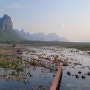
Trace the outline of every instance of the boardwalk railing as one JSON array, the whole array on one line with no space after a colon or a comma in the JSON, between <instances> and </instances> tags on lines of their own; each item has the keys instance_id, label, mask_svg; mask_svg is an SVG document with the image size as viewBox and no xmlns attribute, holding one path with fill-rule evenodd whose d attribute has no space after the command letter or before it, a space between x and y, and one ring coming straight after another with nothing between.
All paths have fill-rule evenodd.
<instances>
[{"instance_id":1,"label":"boardwalk railing","mask_svg":"<svg viewBox=\"0 0 90 90\"><path fill-rule=\"evenodd\" d=\"M50 89L51 90L59 90L60 83L62 75L62 65L61 62L58 66L58 69L55 76L51 86Z\"/></svg>"}]
</instances>

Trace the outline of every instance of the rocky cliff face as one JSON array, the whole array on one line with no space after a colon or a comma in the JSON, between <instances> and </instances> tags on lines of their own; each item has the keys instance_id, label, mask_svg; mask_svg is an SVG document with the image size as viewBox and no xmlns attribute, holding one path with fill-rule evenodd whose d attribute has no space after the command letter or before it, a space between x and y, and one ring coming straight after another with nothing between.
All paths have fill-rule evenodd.
<instances>
[{"instance_id":1,"label":"rocky cliff face","mask_svg":"<svg viewBox=\"0 0 90 90\"><path fill-rule=\"evenodd\" d=\"M9 16L5 14L1 19L0 17L0 38L1 40L5 40L9 39L7 40L18 41L22 41L20 40L24 41L22 40L36 41L60 41L67 42L68 40L59 36L54 33L51 33L47 35L42 34L44 33L40 33L30 34L23 31L25 30L20 31L16 30L13 29L13 24L10 16Z\"/></svg>"},{"instance_id":2,"label":"rocky cliff face","mask_svg":"<svg viewBox=\"0 0 90 90\"><path fill-rule=\"evenodd\" d=\"M10 38L8 40L12 40L12 41L21 41L21 40L26 40L22 35L20 35L13 29L13 23L12 23L11 17L5 14L2 18L0 18L0 29L3 34L2 36L3 36L4 39L4 36L7 36L5 38ZM1 34L1 33L0 33ZM3 39L2 40L3 40ZM5 39L6 40L6 39Z\"/></svg>"},{"instance_id":3,"label":"rocky cliff face","mask_svg":"<svg viewBox=\"0 0 90 90\"><path fill-rule=\"evenodd\" d=\"M9 16L5 14L1 19L0 17L0 25L1 29L6 31L9 30L9 31L13 30L13 24L10 16Z\"/></svg>"}]
</instances>

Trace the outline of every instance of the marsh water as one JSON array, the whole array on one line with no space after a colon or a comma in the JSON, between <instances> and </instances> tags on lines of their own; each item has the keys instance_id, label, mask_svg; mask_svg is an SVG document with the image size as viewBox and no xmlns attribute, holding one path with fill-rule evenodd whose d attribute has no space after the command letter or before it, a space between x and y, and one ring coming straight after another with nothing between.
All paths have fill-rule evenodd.
<instances>
[{"instance_id":1,"label":"marsh water","mask_svg":"<svg viewBox=\"0 0 90 90\"><path fill-rule=\"evenodd\" d=\"M43 48L39 47L41 48L37 48L37 51L39 54L43 53L44 54L43 57L47 57L51 58L48 60L53 60L53 56L52 58L53 55L57 55L59 56L58 60L59 58L60 62L62 62L66 60L67 62L68 60L68 66L63 66L63 70L62 79L60 85L60 90L90 90L90 57L88 53L86 52L88 51L83 51L76 49L72 48L68 48L54 47L41 47ZM67 74L67 72L70 72L70 75ZM29 49L31 48L30 46Z\"/></svg>"},{"instance_id":2,"label":"marsh water","mask_svg":"<svg viewBox=\"0 0 90 90\"><path fill-rule=\"evenodd\" d=\"M63 65L63 72L61 86L60 90L90 90L90 73L89 75L90 71L90 57L87 53L87 51L78 51L80 50L76 51L76 49L73 49L73 52L72 49L66 49L63 53L65 56L66 58L67 56L69 63L70 61L69 66L65 67ZM67 71L71 72L71 75L67 75ZM85 78L82 77L83 75L84 77ZM76 63L78 64L75 64ZM79 73L80 72L82 73ZM77 76L79 77L76 77Z\"/></svg>"},{"instance_id":3,"label":"marsh water","mask_svg":"<svg viewBox=\"0 0 90 90\"><path fill-rule=\"evenodd\" d=\"M63 66L62 80L61 81L60 86L60 90L90 90L90 57L87 52L88 51L81 51L76 49L70 48L54 47L53 46L47 47L30 47L28 46L24 48L29 51L29 55L34 58L39 59L41 57L43 57L43 59L49 59L47 60L52 61L54 60L54 56L58 55L58 59L61 63L62 62L66 60L68 61L68 66ZM25 78L27 79L27 82L22 81L17 79L17 76L12 76L11 74L13 71L13 69L10 69L0 68L0 90L30 90L34 89L37 90L49 90L50 86L51 85L55 75L56 72L57 71L53 70L39 66L31 66L33 65L28 66L28 64L25 65L27 65L23 72L18 73ZM32 74L31 76L26 73L30 72ZM11 76L8 80L7 76ZM71 72L70 73L68 76L67 72ZM79 73L80 72L82 73Z\"/></svg>"},{"instance_id":4,"label":"marsh water","mask_svg":"<svg viewBox=\"0 0 90 90\"><path fill-rule=\"evenodd\" d=\"M9 75L12 77L9 79L5 78L7 77L3 77L1 76L0 79L0 90L30 90L35 89L40 90L44 89L49 90L49 88L53 79L54 72L53 72L48 69L41 67L35 67L31 66L31 67L26 69L25 71L20 73L20 75L21 75L27 78L28 80L28 82L24 82L20 80L17 79L16 76L11 76L10 73L11 75L12 70L8 69L9 70L3 69L1 69L0 72L1 75L5 75ZM32 77L31 77L28 75L27 74L29 70L32 74Z\"/></svg>"}]
</instances>

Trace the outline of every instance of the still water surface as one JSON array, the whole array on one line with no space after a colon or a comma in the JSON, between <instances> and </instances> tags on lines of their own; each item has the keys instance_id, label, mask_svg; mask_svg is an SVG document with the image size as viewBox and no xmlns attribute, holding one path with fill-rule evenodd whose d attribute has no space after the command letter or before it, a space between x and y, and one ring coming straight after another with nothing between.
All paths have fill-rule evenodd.
<instances>
[{"instance_id":1,"label":"still water surface","mask_svg":"<svg viewBox=\"0 0 90 90\"><path fill-rule=\"evenodd\" d=\"M54 77L52 76L56 73L48 69L41 67L37 67L31 66L30 68L26 68L25 71L20 73L20 75L25 76L28 80L28 82L26 83L19 80L16 80L18 79L14 76L10 76L13 77L8 80L7 81L6 77L0 77L0 90L32 90L32 88L38 90L43 90L41 89L49 90L49 88ZM8 70L4 69L1 69L0 72L1 75L4 75L2 74L6 75L10 75L13 70L9 69ZM27 76L27 73L30 72L32 73L32 77L31 78L28 74Z\"/></svg>"},{"instance_id":2,"label":"still water surface","mask_svg":"<svg viewBox=\"0 0 90 90\"><path fill-rule=\"evenodd\" d=\"M53 58L52 56L56 55L60 56L57 58L61 61L68 60L69 64L68 66L63 66L63 72L62 77L60 90L90 90L90 75L87 75L88 72L90 72L90 56L86 53L88 52L82 51L77 50L79 51L75 50L77 49L72 49L57 47L27 47L26 49L30 50L34 50L37 52L33 54L36 56L34 57L42 55L41 56L46 58L48 57L50 61L54 59ZM54 78L55 72L56 71L50 71L52 70L41 67L37 66L39 67L30 66L30 67L25 69L24 72L21 72L20 75L24 76L28 79L28 83L23 82L16 79L18 78L14 77L13 77L9 80L5 79L7 78L5 77L0 76L0 90L32 90L32 88L36 89L37 90L49 90L51 84ZM9 75L11 74L13 70L11 69L2 69L1 67L0 71L0 75L2 74ZM31 72L33 76L31 77L26 74L29 72ZM68 75L67 74L68 70L71 74L70 76ZM83 80L82 75L86 77ZM82 73L80 74L77 72L81 71ZM75 75L78 75L78 78L75 77ZM77 65L75 65L75 63L80 63ZM31 53L32 55L32 52Z\"/></svg>"}]
</instances>

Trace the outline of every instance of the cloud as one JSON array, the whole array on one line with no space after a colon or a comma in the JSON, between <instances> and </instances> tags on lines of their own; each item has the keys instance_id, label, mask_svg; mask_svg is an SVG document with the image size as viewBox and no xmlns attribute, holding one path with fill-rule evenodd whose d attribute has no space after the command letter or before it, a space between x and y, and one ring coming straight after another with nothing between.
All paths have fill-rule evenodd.
<instances>
[{"instance_id":1,"label":"cloud","mask_svg":"<svg viewBox=\"0 0 90 90\"><path fill-rule=\"evenodd\" d=\"M24 6L18 3L10 3L12 4L8 7L11 8L22 8Z\"/></svg>"}]
</instances>

